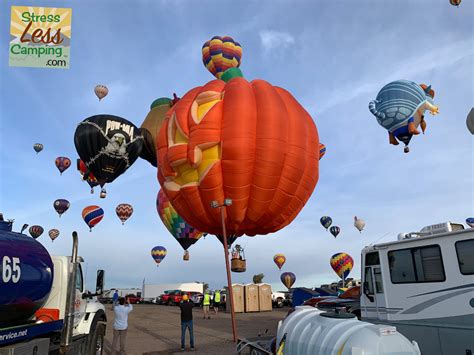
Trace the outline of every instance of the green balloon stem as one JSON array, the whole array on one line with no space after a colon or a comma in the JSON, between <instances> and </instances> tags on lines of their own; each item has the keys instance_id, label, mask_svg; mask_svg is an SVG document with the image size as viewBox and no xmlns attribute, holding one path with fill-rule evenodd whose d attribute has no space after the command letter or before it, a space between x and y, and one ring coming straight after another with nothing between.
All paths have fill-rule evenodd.
<instances>
[{"instance_id":1,"label":"green balloon stem","mask_svg":"<svg viewBox=\"0 0 474 355\"><path fill-rule=\"evenodd\" d=\"M159 106L166 105L170 106L170 104L172 100L170 98L162 97L164 98L159 98L153 101L151 105L150 106L150 110L154 108L155 107Z\"/></svg>"},{"instance_id":2,"label":"green balloon stem","mask_svg":"<svg viewBox=\"0 0 474 355\"><path fill-rule=\"evenodd\" d=\"M222 75L221 78L224 82L228 82L232 79L238 77L243 77L243 75L242 71L238 68L234 67L235 68L230 68L225 71Z\"/></svg>"}]
</instances>

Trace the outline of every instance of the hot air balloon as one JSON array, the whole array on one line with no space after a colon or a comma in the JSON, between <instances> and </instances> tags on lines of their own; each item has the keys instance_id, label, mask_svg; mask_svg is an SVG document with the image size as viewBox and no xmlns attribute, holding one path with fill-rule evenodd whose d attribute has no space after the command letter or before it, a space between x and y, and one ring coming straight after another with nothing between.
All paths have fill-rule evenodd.
<instances>
[{"instance_id":1,"label":"hot air balloon","mask_svg":"<svg viewBox=\"0 0 474 355\"><path fill-rule=\"evenodd\" d=\"M292 287L296 280L296 277L294 273L290 272L285 272L281 274L280 278L282 283L289 289Z\"/></svg>"},{"instance_id":2,"label":"hot air balloon","mask_svg":"<svg viewBox=\"0 0 474 355\"><path fill-rule=\"evenodd\" d=\"M474 135L474 108L471 108L471 109L467 117L466 122L467 127L470 133Z\"/></svg>"},{"instance_id":3,"label":"hot air balloon","mask_svg":"<svg viewBox=\"0 0 474 355\"><path fill-rule=\"evenodd\" d=\"M466 219L466 223L472 228L474 228L474 218L472 217Z\"/></svg>"},{"instance_id":4,"label":"hot air balloon","mask_svg":"<svg viewBox=\"0 0 474 355\"><path fill-rule=\"evenodd\" d=\"M457 7L459 6L462 0L449 0L450 4Z\"/></svg>"},{"instance_id":5,"label":"hot air balloon","mask_svg":"<svg viewBox=\"0 0 474 355\"><path fill-rule=\"evenodd\" d=\"M58 229L53 229L49 230L48 234L51 240L53 241L59 236L60 232Z\"/></svg>"},{"instance_id":6,"label":"hot air balloon","mask_svg":"<svg viewBox=\"0 0 474 355\"><path fill-rule=\"evenodd\" d=\"M423 84L419 85L411 81L405 80L397 80L386 85L382 88L375 99L369 103L369 110L376 118L378 123L389 132L389 140L392 145L399 145L398 140L405 144L404 152L408 154L409 150L408 145L413 135L417 135L420 133L417 129L419 125L424 133L426 126L424 115L425 110L429 110L434 115L438 113L439 109L434 104L433 99L435 94L431 87Z\"/></svg>"},{"instance_id":7,"label":"hot air balloon","mask_svg":"<svg viewBox=\"0 0 474 355\"><path fill-rule=\"evenodd\" d=\"M354 218L354 225L359 231L360 233L364 228L366 223L365 222L365 221L359 218L358 219L356 215Z\"/></svg>"},{"instance_id":8,"label":"hot air balloon","mask_svg":"<svg viewBox=\"0 0 474 355\"><path fill-rule=\"evenodd\" d=\"M326 151L326 146L324 144L320 143L319 156L319 160L321 160L321 158L325 155Z\"/></svg>"},{"instance_id":9,"label":"hot air balloon","mask_svg":"<svg viewBox=\"0 0 474 355\"><path fill-rule=\"evenodd\" d=\"M69 201L65 199L58 199L54 201L53 206L56 211L59 215L60 218L61 216L61 215L69 209L70 205Z\"/></svg>"},{"instance_id":10,"label":"hot air balloon","mask_svg":"<svg viewBox=\"0 0 474 355\"><path fill-rule=\"evenodd\" d=\"M337 226L332 226L330 229L330 233L336 238L337 236L340 232L340 228Z\"/></svg>"},{"instance_id":11,"label":"hot air balloon","mask_svg":"<svg viewBox=\"0 0 474 355\"><path fill-rule=\"evenodd\" d=\"M215 36L209 41L205 42L202 48L202 59L205 66L217 79L221 79L224 72L231 68L237 68L240 66L242 54L242 49L239 43L235 41L229 36L219 37L221 36Z\"/></svg>"},{"instance_id":12,"label":"hot air balloon","mask_svg":"<svg viewBox=\"0 0 474 355\"><path fill-rule=\"evenodd\" d=\"M104 216L104 212L102 208L98 206L92 205L91 206L85 207L82 212L82 215L83 219L90 229L92 232L92 228L102 220Z\"/></svg>"},{"instance_id":13,"label":"hot air balloon","mask_svg":"<svg viewBox=\"0 0 474 355\"><path fill-rule=\"evenodd\" d=\"M349 254L341 252L342 253L337 253L333 255L330 259L330 264L333 269L335 272L343 281L343 283L353 268L354 262L352 258Z\"/></svg>"},{"instance_id":14,"label":"hot air balloon","mask_svg":"<svg viewBox=\"0 0 474 355\"><path fill-rule=\"evenodd\" d=\"M230 68L222 75L223 69L213 63L212 58L218 59L219 53L213 54L214 44L231 40L216 37L204 45L204 61L220 80L213 80L203 86L192 89L170 108L158 136L157 148L158 154L158 178L161 186L179 215L198 230L220 236L222 232L219 208L209 208L210 201L215 201L222 205L224 198L234 202L225 209L225 223L228 234L232 236L266 234L276 232L293 221L308 200L317 183L319 174L319 139L316 127L312 118L288 91L262 80L246 81L237 67Z\"/></svg>"},{"instance_id":15,"label":"hot air balloon","mask_svg":"<svg viewBox=\"0 0 474 355\"><path fill-rule=\"evenodd\" d=\"M43 144L39 143L35 143L33 146L33 148L37 154L38 153L41 152L43 149Z\"/></svg>"},{"instance_id":16,"label":"hot air balloon","mask_svg":"<svg viewBox=\"0 0 474 355\"><path fill-rule=\"evenodd\" d=\"M86 166L90 173L91 171L102 187L107 183L111 183L119 176L125 172L135 161L138 157L142 149L143 143L143 137L139 129L132 123L125 119L117 116L103 114L90 117L82 121L76 129L74 137L75 146L79 156Z\"/></svg>"},{"instance_id":17,"label":"hot air balloon","mask_svg":"<svg viewBox=\"0 0 474 355\"><path fill-rule=\"evenodd\" d=\"M119 204L116 208L116 213L119 218L122 222L122 226L129 217L133 214L133 209L132 205L125 203L121 203L123 204Z\"/></svg>"},{"instance_id":18,"label":"hot air balloon","mask_svg":"<svg viewBox=\"0 0 474 355\"><path fill-rule=\"evenodd\" d=\"M273 258L274 263L275 263L280 270L286 261L286 259L285 255L281 254L275 254Z\"/></svg>"},{"instance_id":19,"label":"hot air balloon","mask_svg":"<svg viewBox=\"0 0 474 355\"><path fill-rule=\"evenodd\" d=\"M326 230L331 226L332 222L332 218L328 216L324 216L320 218L320 222L321 224Z\"/></svg>"},{"instance_id":20,"label":"hot air balloon","mask_svg":"<svg viewBox=\"0 0 474 355\"><path fill-rule=\"evenodd\" d=\"M168 98L158 98L151 104L149 112L140 127L144 140L144 145L140 157L146 160L155 167L157 166L156 147L157 136L159 132L168 111L173 104L172 100Z\"/></svg>"},{"instance_id":21,"label":"hot air balloon","mask_svg":"<svg viewBox=\"0 0 474 355\"><path fill-rule=\"evenodd\" d=\"M197 230L184 221L177 213L162 190L160 188L157 198L156 205L158 214L164 225L172 235L179 243L186 252L188 248L199 240L203 235L203 233Z\"/></svg>"},{"instance_id":22,"label":"hot air balloon","mask_svg":"<svg viewBox=\"0 0 474 355\"><path fill-rule=\"evenodd\" d=\"M69 168L71 164L71 160L69 158L65 157L59 157L55 159L55 164L61 175L62 175L63 172Z\"/></svg>"},{"instance_id":23,"label":"hot air balloon","mask_svg":"<svg viewBox=\"0 0 474 355\"><path fill-rule=\"evenodd\" d=\"M30 235L35 239L36 239L41 236L44 231L43 227L42 227L38 225L34 225L30 227L29 230Z\"/></svg>"},{"instance_id":24,"label":"hot air balloon","mask_svg":"<svg viewBox=\"0 0 474 355\"><path fill-rule=\"evenodd\" d=\"M151 255L155 262L157 266L158 267L161 262L165 257L167 254L167 250L165 247L159 246L155 246L151 251Z\"/></svg>"},{"instance_id":25,"label":"hot air balloon","mask_svg":"<svg viewBox=\"0 0 474 355\"><path fill-rule=\"evenodd\" d=\"M104 97L106 97L108 94L108 88L104 85L96 85L94 89L94 91L100 102Z\"/></svg>"},{"instance_id":26,"label":"hot air balloon","mask_svg":"<svg viewBox=\"0 0 474 355\"><path fill-rule=\"evenodd\" d=\"M88 169L85 164L81 159L77 159L77 169L80 173L83 180L87 182L91 189L91 195L94 191L93 188L99 185L99 183L95 177Z\"/></svg>"}]
</instances>

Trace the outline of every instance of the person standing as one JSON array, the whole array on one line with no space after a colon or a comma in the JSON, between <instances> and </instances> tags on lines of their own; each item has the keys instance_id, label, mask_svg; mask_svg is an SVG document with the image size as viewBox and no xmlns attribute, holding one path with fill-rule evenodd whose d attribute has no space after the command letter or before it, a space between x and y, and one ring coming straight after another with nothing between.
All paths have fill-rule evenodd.
<instances>
[{"instance_id":1,"label":"person standing","mask_svg":"<svg viewBox=\"0 0 474 355\"><path fill-rule=\"evenodd\" d=\"M112 354L117 354L117 343L120 342L120 347L119 354L125 354L126 337L128 326L128 317L129 313L133 310L133 306L130 303L128 297L127 299L120 297L118 301L119 305L114 305L113 308L115 316L113 327L114 331L113 331Z\"/></svg>"},{"instance_id":2,"label":"person standing","mask_svg":"<svg viewBox=\"0 0 474 355\"><path fill-rule=\"evenodd\" d=\"M219 308L221 300L221 295L220 290L216 290L214 295L214 299L213 306L216 316L217 315Z\"/></svg>"},{"instance_id":3,"label":"person standing","mask_svg":"<svg viewBox=\"0 0 474 355\"><path fill-rule=\"evenodd\" d=\"M114 294L113 295L113 304L114 306L117 305L118 300L119 296L118 294L118 290L115 290Z\"/></svg>"},{"instance_id":4,"label":"person standing","mask_svg":"<svg viewBox=\"0 0 474 355\"><path fill-rule=\"evenodd\" d=\"M208 290L206 290L204 295L203 302L203 306L204 320L207 316L207 319L210 319L209 311L210 309L210 295Z\"/></svg>"},{"instance_id":5,"label":"person standing","mask_svg":"<svg viewBox=\"0 0 474 355\"><path fill-rule=\"evenodd\" d=\"M195 350L194 346L193 323L193 313L192 315L193 304L189 300L189 296L186 294L184 294L180 303L181 315L181 351L185 351L185 345L186 329L189 329L190 339L190 350L193 351Z\"/></svg>"}]
</instances>

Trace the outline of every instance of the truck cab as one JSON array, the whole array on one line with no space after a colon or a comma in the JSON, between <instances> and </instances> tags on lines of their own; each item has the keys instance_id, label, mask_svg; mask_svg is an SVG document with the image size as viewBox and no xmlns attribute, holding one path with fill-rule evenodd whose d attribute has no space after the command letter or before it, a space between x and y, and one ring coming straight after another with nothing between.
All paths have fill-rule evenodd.
<instances>
[{"instance_id":1,"label":"truck cab","mask_svg":"<svg viewBox=\"0 0 474 355\"><path fill-rule=\"evenodd\" d=\"M464 230L463 225L447 222L425 227L419 232L399 234L397 241L368 246L363 249L361 258L362 270L361 315L363 320L376 323L395 325L399 331L409 339L417 341L423 354L466 354L474 352L474 229Z\"/></svg>"}]
</instances>

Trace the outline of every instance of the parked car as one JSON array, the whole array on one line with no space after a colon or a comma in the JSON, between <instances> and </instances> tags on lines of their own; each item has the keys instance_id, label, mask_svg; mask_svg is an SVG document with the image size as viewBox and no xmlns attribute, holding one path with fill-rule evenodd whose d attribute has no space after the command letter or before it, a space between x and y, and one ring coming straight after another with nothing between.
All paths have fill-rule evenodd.
<instances>
[{"instance_id":1,"label":"parked car","mask_svg":"<svg viewBox=\"0 0 474 355\"><path fill-rule=\"evenodd\" d=\"M272 292L272 306L275 308L281 308L286 304L287 304L286 300L286 296L287 296L285 292L281 292L277 291L276 292Z\"/></svg>"},{"instance_id":2,"label":"parked car","mask_svg":"<svg viewBox=\"0 0 474 355\"><path fill-rule=\"evenodd\" d=\"M159 300L158 304L163 304L168 305L169 303L170 298L173 293L178 291L180 290L165 290L163 294L159 296Z\"/></svg>"},{"instance_id":3,"label":"parked car","mask_svg":"<svg viewBox=\"0 0 474 355\"><path fill-rule=\"evenodd\" d=\"M189 298L192 303L196 306L201 306L204 295L202 293L198 292L188 292Z\"/></svg>"},{"instance_id":4,"label":"parked car","mask_svg":"<svg viewBox=\"0 0 474 355\"><path fill-rule=\"evenodd\" d=\"M360 302L360 286L355 286L350 288L338 297L333 298L320 301L316 305L318 309L327 311L336 309L337 308L345 308L347 312L355 314L360 320L361 315Z\"/></svg>"},{"instance_id":5,"label":"parked car","mask_svg":"<svg viewBox=\"0 0 474 355\"><path fill-rule=\"evenodd\" d=\"M130 304L137 304L142 303L142 299L139 297L133 294L129 294L124 297L129 300Z\"/></svg>"}]
</instances>

